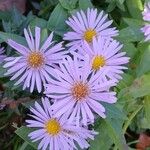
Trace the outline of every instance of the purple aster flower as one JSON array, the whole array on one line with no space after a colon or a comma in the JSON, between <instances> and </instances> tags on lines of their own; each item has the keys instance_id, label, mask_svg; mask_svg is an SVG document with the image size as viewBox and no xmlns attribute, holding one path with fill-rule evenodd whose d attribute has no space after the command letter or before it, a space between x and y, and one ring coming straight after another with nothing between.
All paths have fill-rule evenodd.
<instances>
[{"instance_id":1,"label":"purple aster flower","mask_svg":"<svg viewBox=\"0 0 150 150\"><path fill-rule=\"evenodd\" d=\"M0 63L4 62L3 61L6 56L4 54L3 56L4 50L3 46L1 49L0 47Z\"/></svg>"},{"instance_id":2,"label":"purple aster flower","mask_svg":"<svg viewBox=\"0 0 150 150\"><path fill-rule=\"evenodd\" d=\"M142 13L143 16L143 20L148 21L150 21L150 2L146 4L145 3L144 11ZM145 41L149 41L150 39L150 24L146 23L144 26L144 27L141 28L141 30L144 34L145 38Z\"/></svg>"},{"instance_id":3,"label":"purple aster flower","mask_svg":"<svg viewBox=\"0 0 150 150\"><path fill-rule=\"evenodd\" d=\"M143 18L143 20L148 21L150 21L150 2L146 4L144 8L144 11L142 12Z\"/></svg>"},{"instance_id":4,"label":"purple aster flower","mask_svg":"<svg viewBox=\"0 0 150 150\"><path fill-rule=\"evenodd\" d=\"M150 39L150 24L146 24L142 29L141 27L141 31L144 33L145 39L145 41L149 41Z\"/></svg>"},{"instance_id":5,"label":"purple aster flower","mask_svg":"<svg viewBox=\"0 0 150 150\"><path fill-rule=\"evenodd\" d=\"M97 9L90 9L88 8L86 13L85 14L82 10L75 15L74 15L65 22L73 29L73 31L67 32L64 36L64 40L67 40L71 42L66 45L69 47L71 47L70 50L75 49L79 46L80 46L83 40L85 40L89 43L91 43L93 39L93 37L97 37L101 36L104 38L108 38L113 37L118 35L118 29L117 31L115 27L110 27L113 21L111 19L110 21L107 19L108 15L105 15L103 11L101 11L98 15Z\"/></svg>"},{"instance_id":6,"label":"purple aster flower","mask_svg":"<svg viewBox=\"0 0 150 150\"><path fill-rule=\"evenodd\" d=\"M3 68L8 68L8 69L5 75L13 75L11 79L10 80L18 79L16 80L18 81L14 84L17 85L23 82L23 89L28 88L26 87L30 88L30 92L33 92L34 89L37 88L38 92L42 92L42 84L48 81L50 77L50 73L53 74L51 67L53 64L58 62L62 59L60 58L67 52L61 51L63 50L62 46L62 42L55 45L53 41L52 42L53 34L52 32L50 35L42 45L41 46L40 37L41 32L40 28L36 27L35 30L35 40L32 35L30 29L29 30L29 34L25 28L24 31L25 36L28 46L25 46L18 43L10 39L8 40L8 44L13 48L19 53L19 57L9 57L5 59L6 63Z\"/></svg>"},{"instance_id":7,"label":"purple aster flower","mask_svg":"<svg viewBox=\"0 0 150 150\"><path fill-rule=\"evenodd\" d=\"M57 117L61 116L62 114L67 113L68 114L69 122L72 122L75 118L76 122L76 125L79 126L79 122L81 122L85 125L87 125L87 123L93 123L94 121L94 114L93 112L97 113L101 117L105 118L105 109L100 102L113 103L115 103L117 99L115 96L116 92L110 92L108 91L110 87L115 85L113 81L98 82L100 81L100 80L107 71L105 68L105 71L102 70L96 73L92 73L91 71L91 67L89 65L89 61L88 57L85 57L84 65L83 63L81 67L80 60L79 62L75 56L73 60L68 55L60 65L60 70L56 69L55 70L56 74L55 76L56 80L52 79L48 82L50 83L45 85L45 94L49 97L57 100L56 101L51 107L54 112L56 118Z\"/></svg>"},{"instance_id":8,"label":"purple aster flower","mask_svg":"<svg viewBox=\"0 0 150 150\"><path fill-rule=\"evenodd\" d=\"M47 148L51 150L70 150L77 149L77 148L75 144L76 142L82 149L90 147L89 146L89 144L87 142L88 139L94 139L94 135L98 134L96 133L98 132L91 131L82 127L78 127L72 122L73 123L69 123L67 119L64 115L58 118L54 117L53 113L50 109L51 106L48 99L47 98L43 99L42 100L42 105L44 106L40 106L36 101L35 104L35 108L32 108L30 109L33 114L31 115L29 115L35 119L31 120L27 120L25 121L29 124L26 126L33 128L37 128L36 130L32 132L28 135L33 141L33 142L40 141L38 147L38 149L46 150Z\"/></svg>"},{"instance_id":9,"label":"purple aster flower","mask_svg":"<svg viewBox=\"0 0 150 150\"><path fill-rule=\"evenodd\" d=\"M101 69L108 70L103 79L104 81L110 79L111 79L116 82L118 82L121 78L122 80L121 74L123 73L122 69L127 69L127 67L123 66L129 62L129 57L126 57L126 52L122 52L120 51L123 46L118 42L116 40L108 39L107 40L99 37L98 40L94 38L92 44L89 45L85 40L82 46L83 47L78 48L78 53L76 52L71 52L79 58L83 60L84 60L85 55L88 55L90 58L89 64L91 67L93 71L100 71Z\"/></svg>"}]
</instances>

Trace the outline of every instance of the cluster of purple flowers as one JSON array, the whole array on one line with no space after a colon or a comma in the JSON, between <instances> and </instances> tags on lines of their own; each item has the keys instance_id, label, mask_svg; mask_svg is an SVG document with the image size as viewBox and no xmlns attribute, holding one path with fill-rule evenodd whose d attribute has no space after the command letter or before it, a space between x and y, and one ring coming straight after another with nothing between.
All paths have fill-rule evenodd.
<instances>
[{"instance_id":1,"label":"cluster of purple flowers","mask_svg":"<svg viewBox=\"0 0 150 150\"><path fill-rule=\"evenodd\" d=\"M144 27L141 28L141 30L144 34L145 38L145 41L149 41L150 39L150 2L146 4L144 8L144 10L142 14L143 16L143 20L147 22L145 24Z\"/></svg>"},{"instance_id":2,"label":"cluster of purple flowers","mask_svg":"<svg viewBox=\"0 0 150 150\"><path fill-rule=\"evenodd\" d=\"M59 43L55 43L53 40L53 33L51 33L45 42L41 43L41 30L39 27L35 27L35 35L32 34L30 28L28 30L24 29L24 34L27 42L27 46L22 45L10 39L8 40L8 44L15 49L18 55L4 58L5 63L4 68L8 69L5 75L13 76L9 79L16 81L15 85L22 84L24 89L29 88L31 93L36 89L39 93L43 92L46 98L42 98L42 106L35 102L35 108L29 109L32 113L30 116L34 119L26 120L28 128L29 126L37 129L29 134L29 136L33 141L40 141L38 149L46 150L48 148L51 150L70 150L77 149L76 142L82 149L89 148L88 139L93 139L97 132L88 129L88 124L93 124L97 115L105 119L105 109L101 102L112 103L117 102L116 93L111 90L122 78L123 70L128 68L123 66L129 62L129 57L125 56L127 53L120 51L123 45L112 38L118 35L118 29L111 27L112 21L108 21L108 16L102 11L98 13L97 9L87 9L86 12L81 11L69 18L66 22L72 31L67 32L64 36L64 40L68 41L67 48L63 48L63 42ZM145 16L146 19L149 16Z\"/></svg>"}]
</instances>

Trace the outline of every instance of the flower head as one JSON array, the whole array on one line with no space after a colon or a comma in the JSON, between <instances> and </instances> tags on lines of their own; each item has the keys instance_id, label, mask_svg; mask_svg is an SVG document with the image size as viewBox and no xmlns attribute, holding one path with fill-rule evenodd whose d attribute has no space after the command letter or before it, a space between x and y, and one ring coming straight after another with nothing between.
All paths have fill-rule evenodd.
<instances>
[{"instance_id":1,"label":"flower head","mask_svg":"<svg viewBox=\"0 0 150 150\"><path fill-rule=\"evenodd\" d=\"M89 123L93 123L94 121L94 112L100 116L104 118L105 118L105 109L100 102L113 103L117 102L116 101L115 92L109 92L109 88L115 85L113 81L106 81L104 82L100 79L104 77L103 76L107 71L106 69L96 73L92 73L91 71L91 67L89 65L89 61L88 57L85 57L85 61L82 63L85 63L81 65L77 58L72 59L69 56L64 59L62 63L60 63L60 70L55 69L56 75L55 74L55 79L51 79L48 84L46 84L45 94L49 97L57 100L56 101L51 107L54 112L54 116L58 117L65 113L67 113L69 122L76 120L76 125L79 125L80 120L85 126Z\"/></svg>"},{"instance_id":2,"label":"flower head","mask_svg":"<svg viewBox=\"0 0 150 150\"><path fill-rule=\"evenodd\" d=\"M145 38L145 41L149 41L150 39L150 24L146 24L145 26L141 28L141 30L144 34Z\"/></svg>"},{"instance_id":3,"label":"flower head","mask_svg":"<svg viewBox=\"0 0 150 150\"><path fill-rule=\"evenodd\" d=\"M42 84L48 81L50 77L50 72L52 75L51 66L55 63L59 62L60 61L62 57L66 52L62 51L63 50L62 46L62 42L54 45L54 44L53 40L52 42L53 34L52 32L50 35L43 44L41 46L40 37L41 32L40 28L36 27L35 30L35 40L29 28L29 34L25 28L24 31L25 36L28 46L25 46L18 43L12 40L8 40L8 44L18 52L19 56L17 57L9 57L5 59L6 63L3 67L8 68L7 73L4 75L12 75L12 76L11 80L18 79L15 85L17 85L21 83L23 83L23 89L27 88L28 87L30 88L30 92L33 92L34 89L37 88L38 92L42 92Z\"/></svg>"},{"instance_id":4,"label":"flower head","mask_svg":"<svg viewBox=\"0 0 150 150\"><path fill-rule=\"evenodd\" d=\"M144 11L142 12L143 18L143 20L148 21L150 21L150 2L148 3L144 6Z\"/></svg>"},{"instance_id":5,"label":"flower head","mask_svg":"<svg viewBox=\"0 0 150 150\"><path fill-rule=\"evenodd\" d=\"M120 51L123 45L119 45L121 44L115 40L109 39L107 40L99 37L98 40L94 38L92 44L90 45L85 41L80 49L79 47L78 49L78 53L76 52L71 52L77 57L83 60L84 60L85 55L88 55L90 59L89 64L91 67L93 71L100 71L101 69L108 70L104 77L106 79L112 79L117 82L123 77L119 76L123 73L122 69L128 69L124 65L128 63L129 61L129 57L125 57L126 53Z\"/></svg>"},{"instance_id":6,"label":"flower head","mask_svg":"<svg viewBox=\"0 0 150 150\"><path fill-rule=\"evenodd\" d=\"M60 117L54 117L53 113L50 108L51 106L48 99L46 98L44 99L42 99L42 105L44 106L40 106L36 101L35 104L35 108L32 108L30 109L33 114L31 115L29 115L35 119L31 120L27 120L25 121L29 124L27 126L32 128L36 128L36 130L32 132L28 135L33 141L33 142L38 141L40 141L38 147L38 149L46 150L47 148L51 150L55 149L64 150L70 150L77 149L76 145L74 144L77 143L83 150L83 148L87 148L90 146L89 145L86 140L90 139L94 139L94 135L98 133L91 131L82 127L76 127L74 123L69 123L64 115Z\"/></svg>"},{"instance_id":7,"label":"flower head","mask_svg":"<svg viewBox=\"0 0 150 150\"><path fill-rule=\"evenodd\" d=\"M146 4L145 3L144 10L142 13L144 22L145 21L150 21L150 2ZM150 24L148 23L146 23L141 29L141 30L144 34L145 37L145 41L149 41L150 39Z\"/></svg>"},{"instance_id":8,"label":"flower head","mask_svg":"<svg viewBox=\"0 0 150 150\"><path fill-rule=\"evenodd\" d=\"M81 46L82 41L86 40L89 43L91 43L94 37L98 37L100 36L104 38L110 38L115 36L118 35L118 32L115 27L111 28L110 25L112 24L112 20L108 21L107 16L109 15L104 15L104 13L102 10L98 15L97 9L87 9L87 11L85 14L82 10L75 15L74 15L65 22L74 30L67 32L64 36L64 40L67 40L71 42L66 46L72 47L70 49L70 50L75 49L79 46Z\"/></svg>"}]
</instances>

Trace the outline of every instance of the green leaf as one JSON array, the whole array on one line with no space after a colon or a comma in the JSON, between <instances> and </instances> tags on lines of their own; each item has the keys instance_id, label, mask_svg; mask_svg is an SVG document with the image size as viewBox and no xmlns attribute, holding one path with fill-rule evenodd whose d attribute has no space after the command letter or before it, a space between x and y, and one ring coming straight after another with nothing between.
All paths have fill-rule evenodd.
<instances>
[{"instance_id":1,"label":"green leaf","mask_svg":"<svg viewBox=\"0 0 150 150\"><path fill-rule=\"evenodd\" d=\"M110 12L114 10L116 6L116 4L113 0L111 3L110 2L107 8L107 12Z\"/></svg>"},{"instance_id":2,"label":"green leaf","mask_svg":"<svg viewBox=\"0 0 150 150\"><path fill-rule=\"evenodd\" d=\"M140 128L147 129L145 130L150 129L150 124L148 120L146 119L148 118L143 117L141 120L140 124Z\"/></svg>"},{"instance_id":3,"label":"green leaf","mask_svg":"<svg viewBox=\"0 0 150 150\"><path fill-rule=\"evenodd\" d=\"M126 0L127 7L129 12L133 18L140 18L141 20L142 16L142 13L141 12L143 9L142 1L140 0Z\"/></svg>"},{"instance_id":4,"label":"green leaf","mask_svg":"<svg viewBox=\"0 0 150 150\"><path fill-rule=\"evenodd\" d=\"M11 13L7 11L0 11L0 19L6 21L12 20L11 19Z\"/></svg>"},{"instance_id":5,"label":"green leaf","mask_svg":"<svg viewBox=\"0 0 150 150\"><path fill-rule=\"evenodd\" d=\"M25 141L19 149L20 150L25 150L28 145L27 141L26 143Z\"/></svg>"},{"instance_id":6,"label":"green leaf","mask_svg":"<svg viewBox=\"0 0 150 150\"><path fill-rule=\"evenodd\" d=\"M4 66L1 64L0 65L0 78L3 78L4 77L4 73L6 73L6 69L2 67Z\"/></svg>"},{"instance_id":7,"label":"green leaf","mask_svg":"<svg viewBox=\"0 0 150 150\"><path fill-rule=\"evenodd\" d=\"M118 149L124 149L124 147L126 147L125 141L123 135L122 129L123 121L124 120L127 118L125 114L118 108L113 104L114 105L110 105L106 103L102 103L106 109L107 117L106 119L97 119L95 123L95 130L99 132L99 135L97 135L94 141L90 141L90 150L99 150L103 149L105 150L109 150L112 144L114 143L117 148L118 146Z\"/></svg>"},{"instance_id":8,"label":"green leaf","mask_svg":"<svg viewBox=\"0 0 150 150\"><path fill-rule=\"evenodd\" d=\"M134 80L134 77L132 75L125 73L122 75L123 79L118 83L117 88L119 88L121 91L124 87L125 88L131 85L133 80Z\"/></svg>"},{"instance_id":9,"label":"green leaf","mask_svg":"<svg viewBox=\"0 0 150 150\"><path fill-rule=\"evenodd\" d=\"M29 138L28 135L29 133L33 131L33 129L25 127L26 126L23 126L19 128L14 132L25 141L31 146L36 149L37 149L37 144L32 142Z\"/></svg>"},{"instance_id":10,"label":"green leaf","mask_svg":"<svg viewBox=\"0 0 150 150\"><path fill-rule=\"evenodd\" d=\"M136 72L138 77L144 74L145 73L146 73L150 71L150 45L144 52L142 55L139 65L138 64Z\"/></svg>"},{"instance_id":11,"label":"green leaf","mask_svg":"<svg viewBox=\"0 0 150 150\"><path fill-rule=\"evenodd\" d=\"M110 105L106 103L102 103L102 105L106 108L107 118L105 119L97 119L96 123L95 124L96 131L100 132L99 133L99 135L97 135L94 141L90 141L91 145L90 150L99 150L103 149L105 150L109 150L112 144L114 143L119 149L123 149L124 146L126 146L125 143L122 131L122 127L123 121L124 120L127 118L125 114L118 108L113 104L114 105Z\"/></svg>"},{"instance_id":12,"label":"green leaf","mask_svg":"<svg viewBox=\"0 0 150 150\"><path fill-rule=\"evenodd\" d=\"M65 22L68 17L68 14L66 10L64 10L64 9L59 3L55 8L51 14L50 18L49 18L47 26L49 30L53 31L57 34L62 36L66 31L67 27L66 23Z\"/></svg>"},{"instance_id":13,"label":"green leaf","mask_svg":"<svg viewBox=\"0 0 150 150\"><path fill-rule=\"evenodd\" d=\"M42 28L41 35L41 44L42 42L41 46L43 44L48 37L48 32L46 28L44 28L43 30Z\"/></svg>"},{"instance_id":14,"label":"green leaf","mask_svg":"<svg viewBox=\"0 0 150 150\"><path fill-rule=\"evenodd\" d=\"M111 146L113 143L111 139L108 135L108 131L106 127L105 129L105 124L98 119L100 125L99 126L99 127L95 130L100 133L95 137L95 139L90 141L90 146L89 150L109 150Z\"/></svg>"},{"instance_id":15,"label":"green leaf","mask_svg":"<svg viewBox=\"0 0 150 150\"><path fill-rule=\"evenodd\" d=\"M27 45L25 38L17 35L15 34L8 33L2 32L0 30L0 39L4 40L3 41L3 42L7 42L8 39L11 39L21 44L26 45Z\"/></svg>"},{"instance_id":16,"label":"green leaf","mask_svg":"<svg viewBox=\"0 0 150 150\"><path fill-rule=\"evenodd\" d=\"M11 32L11 22L7 22L3 20L2 22L3 26L5 32Z\"/></svg>"},{"instance_id":17,"label":"green leaf","mask_svg":"<svg viewBox=\"0 0 150 150\"><path fill-rule=\"evenodd\" d=\"M109 105L111 104L103 103L102 103L106 110L107 116L110 118L120 119L124 119L125 121L126 117L126 116L124 112L120 110L117 106L114 105L116 104Z\"/></svg>"},{"instance_id":18,"label":"green leaf","mask_svg":"<svg viewBox=\"0 0 150 150\"><path fill-rule=\"evenodd\" d=\"M123 21L128 25L132 27L137 27L141 28L144 24L144 22L143 21L139 19L127 18L123 18Z\"/></svg>"},{"instance_id":19,"label":"green leaf","mask_svg":"<svg viewBox=\"0 0 150 150\"><path fill-rule=\"evenodd\" d=\"M130 43L126 42L122 44L124 45L123 46L122 51L127 53L127 57L128 56L132 59L135 55L137 51L137 50L133 43Z\"/></svg>"},{"instance_id":20,"label":"green leaf","mask_svg":"<svg viewBox=\"0 0 150 150\"><path fill-rule=\"evenodd\" d=\"M20 11L17 10L16 7L13 7L12 12L11 10L12 19L13 23L18 27L19 27L23 20L22 21L23 17Z\"/></svg>"},{"instance_id":21,"label":"green leaf","mask_svg":"<svg viewBox=\"0 0 150 150\"><path fill-rule=\"evenodd\" d=\"M31 21L29 25L32 27L38 26L38 27L42 28L46 28L47 26L47 21L44 19L36 17L36 18Z\"/></svg>"},{"instance_id":22,"label":"green leaf","mask_svg":"<svg viewBox=\"0 0 150 150\"><path fill-rule=\"evenodd\" d=\"M93 6L91 2L91 0L79 0L79 8L85 10L88 8L92 8Z\"/></svg>"},{"instance_id":23,"label":"green leaf","mask_svg":"<svg viewBox=\"0 0 150 150\"><path fill-rule=\"evenodd\" d=\"M132 112L128 118L128 119L124 124L123 129L123 133L125 133L127 129L132 122L132 121L139 112L139 110L140 112L143 107L143 105L137 105L139 106L135 107L136 109Z\"/></svg>"},{"instance_id":24,"label":"green leaf","mask_svg":"<svg viewBox=\"0 0 150 150\"><path fill-rule=\"evenodd\" d=\"M108 117L104 120L103 121L104 126L107 131L107 135L111 138L116 147L121 150L126 149L127 145L126 146L125 141L122 131L122 127L123 121L119 119L111 119ZM102 129L101 131L103 131Z\"/></svg>"},{"instance_id":25,"label":"green leaf","mask_svg":"<svg viewBox=\"0 0 150 150\"><path fill-rule=\"evenodd\" d=\"M150 123L150 96L146 96L144 100L144 107L145 113L145 117L149 125Z\"/></svg>"},{"instance_id":26,"label":"green leaf","mask_svg":"<svg viewBox=\"0 0 150 150\"><path fill-rule=\"evenodd\" d=\"M123 4L125 0L115 0L121 4Z\"/></svg>"},{"instance_id":27,"label":"green leaf","mask_svg":"<svg viewBox=\"0 0 150 150\"><path fill-rule=\"evenodd\" d=\"M117 4L117 7L123 11L125 11L126 10L124 5L123 2L125 1L117 1L116 6Z\"/></svg>"},{"instance_id":28,"label":"green leaf","mask_svg":"<svg viewBox=\"0 0 150 150\"><path fill-rule=\"evenodd\" d=\"M133 84L129 87L128 91L131 96L136 99L136 98L141 97L148 95L150 95L150 74L147 74L142 76L138 78L136 78L133 82Z\"/></svg>"},{"instance_id":29,"label":"green leaf","mask_svg":"<svg viewBox=\"0 0 150 150\"><path fill-rule=\"evenodd\" d=\"M66 10L71 10L75 9L77 4L78 0L59 0L59 1L63 8L68 9Z\"/></svg>"},{"instance_id":30,"label":"green leaf","mask_svg":"<svg viewBox=\"0 0 150 150\"><path fill-rule=\"evenodd\" d=\"M21 30L19 31L23 31L25 27L26 29L28 25L29 26L30 23L35 20L36 16L33 15L31 11L29 14L28 12L28 14L24 20L23 22L22 20L22 23L19 28ZM21 32L21 33L22 33L23 32Z\"/></svg>"},{"instance_id":31,"label":"green leaf","mask_svg":"<svg viewBox=\"0 0 150 150\"><path fill-rule=\"evenodd\" d=\"M120 29L119 35L115 38L122 42L134 42L143 40L144 36L143 38L143 33L141 32L139 27L127 27L125 28L121 30Z\"/></svg>"}]
</instances>

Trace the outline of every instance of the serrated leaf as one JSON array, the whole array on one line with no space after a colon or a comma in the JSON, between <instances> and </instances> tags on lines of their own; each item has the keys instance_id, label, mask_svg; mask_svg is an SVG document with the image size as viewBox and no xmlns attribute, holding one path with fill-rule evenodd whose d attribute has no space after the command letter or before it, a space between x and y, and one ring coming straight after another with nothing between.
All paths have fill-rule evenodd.
<instances>
[{"instance_id":1,"label":"serrated leaf","mask_svg":"<svg viewBox=\"0 0 150 150\"><path fill-rule=\"evenodd\" d=\"M91 0L79 0L79 8L85 10L88 8L92 8L93 7L93 3L92 5Z\"/></svg>"},{"instance_id":2,"label":"serrated leaf","mask_svg":"<svg viewBox=\"0 0 150 150\"><path fill-rule=\"evenodd\" d=\"M32 142L29 138L28 135L29 133L33 131L33 129L25 127L26 126L23 126L19 128L14 132L25 141L31 146L35 149L37 149L37 144Z\"/></svg>"},{"instance_id":3,"label":"serrated leaf","mask_svg":"<svg viewBox=\"0 0 150 150\"><path fill-rule=\"evenodd\" d=\"M61 35L62 37L65 32L66 32L67 26L65 22L68 17L68 14L66 10L64 10L64 9L59 3L55 8L51 14L50 18L49 18L47 26L49 30L56 32L54 33Z\"/></svg>"}]
</instances>

